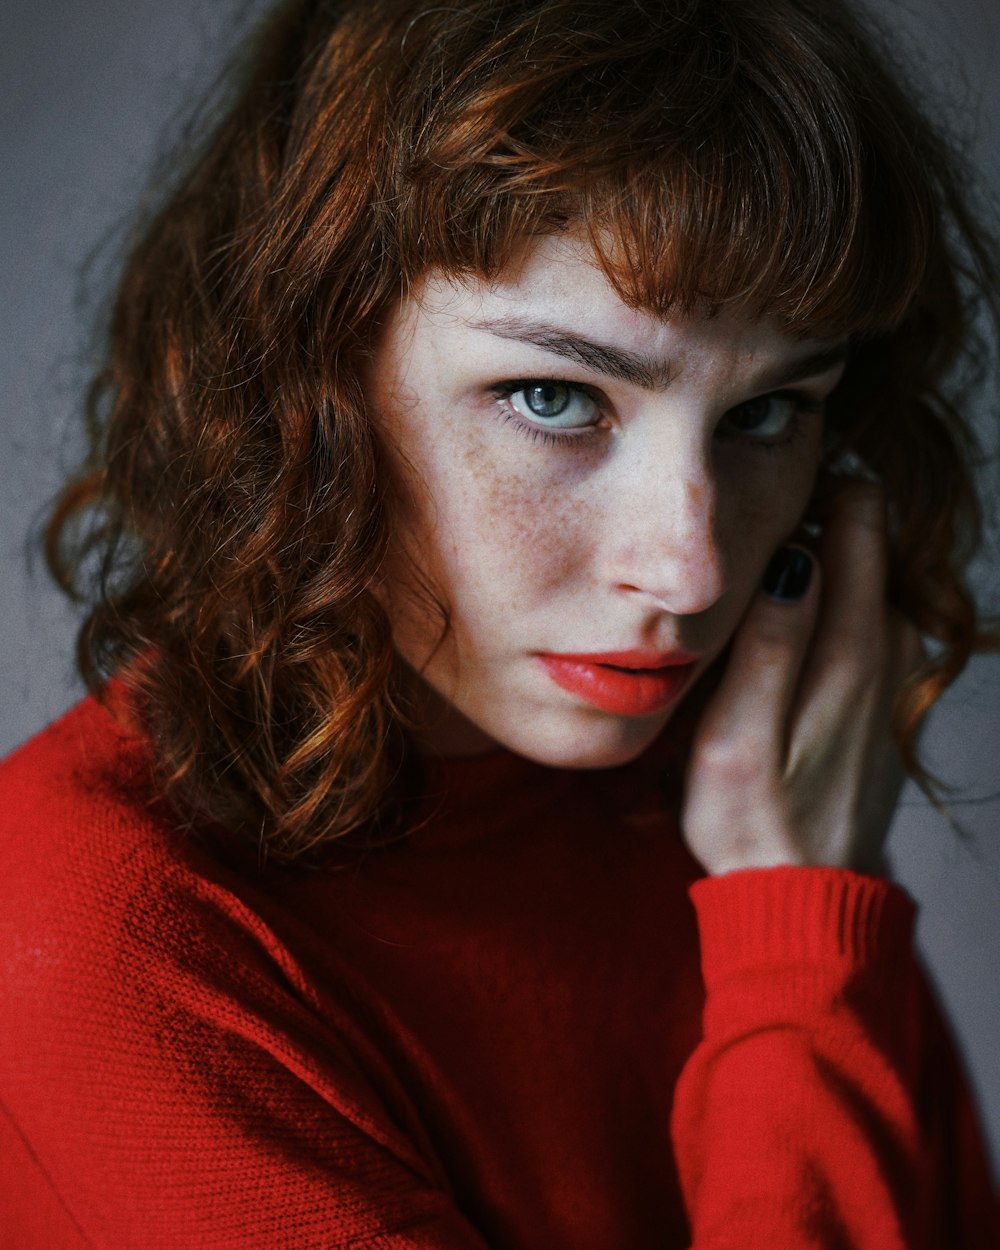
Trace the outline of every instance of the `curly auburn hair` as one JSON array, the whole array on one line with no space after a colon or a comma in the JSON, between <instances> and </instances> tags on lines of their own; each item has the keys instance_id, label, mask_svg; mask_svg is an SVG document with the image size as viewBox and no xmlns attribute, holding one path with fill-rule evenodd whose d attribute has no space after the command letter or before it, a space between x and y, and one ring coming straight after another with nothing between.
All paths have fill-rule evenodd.
<instances>
[{"instance_id":1,"label":"curly auburn hair","mask_svg":"<svg viewBox=\"0 0 1000 1250\"><path fill-rule=\"evenodd\" d=\"M83 473L66 487L48 526L49 563L68 590L97 567L97 591L79 638L80 665L92 690L114 673L144 709L164 787L182 809L259 841L275 859L308 862L357 829L373 829L391 813L405 735L390 629L375 594L391 522L385 464L366 413L363 372L385 312L430 270L492 278L526 238L569 228L586 230L613 287L629 304L659 314L725 308L775 319L791 334L851 336L853 356L829 409L839 449L884 481L891 505L892 596L941 650L899 698L895 728L910 770L920 776L913 740L922 715L982 641L961 572L979 537L979 517L970 475L974 444L948 380L963 359L984 360L972 324L984 305L995 321L993 247L967 206L953 151L920 114L875 39L838 0L289 0L259 34L230 108L129 255L111 319L107 360L91 391L92 453Z\"/></svg>"}]
</instances>

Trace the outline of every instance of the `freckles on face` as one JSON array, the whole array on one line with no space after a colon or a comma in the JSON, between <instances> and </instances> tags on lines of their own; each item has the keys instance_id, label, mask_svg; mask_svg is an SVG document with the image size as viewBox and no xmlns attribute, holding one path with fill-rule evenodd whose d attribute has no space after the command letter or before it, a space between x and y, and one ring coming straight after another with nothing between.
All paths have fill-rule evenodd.
<instances>
[{"instance_id":1,"label":"freckles on face","mask_svg":"<svg viewBox=\"0 0 1000 1250\"><path fill-rule=\"evenodd\" d=\"M408 428L409 504L397 527L398 540L394 584L389 587L394 602L396 647L409 663L420 670L439 641L428 633L425 613L407 591L414 570L447 605L451 629L443 647L457 665L463 657L505 646L504 632L511 620L558 594L559 587L576 576L586 549L586 509L572 493L549 490L529 468L489 455L474 431L464 431L444 445L427 437L426 412L414 416Z\"/></svg>"},{"instance_id":2,"label":"freckles on face","mask_svg":"<svg viewBox=\"0 0 1000 1250\"><path fill-rule=\"evenodd\" d=\"M473 747L496 742L544 763L573 767L610 767L635 757L661 730L673 709L641 699L580 697L550 679L547 655L633 654L637 684L665 656L695 652L700 673L726 645L774 548L791 533L808 499L820 443L819 408L833 384L829 368L795 400L770 380L801 366L804 348L765 326L716 319L669 322L624 306L583 246L559 238L539 244L519 270L492 284L433 276L391 316L375 353L369 384L372 416L397 484L393 547L381 588L397 651L426 686L429 706L444 706Z\"/></svg>"},{"instance_id":3,"label":"freckles on face","mask_svg":"<svg viewBox=\"0 0 1000 1250\"><path fill-rule=\"evenodd\" d=\"M495 398L450 387L445 334L433 333L450 327L449 317L433 317L415 303L390 327L379 358L391 365L373 379L378 427L401 488L395 524L396 548L386 586L395 615L397 649L418 669L440 640L427 629L426 613L411 592L415 574L447 604L452 629L445 645L454 652L457 640L471 650L490 640L504 619L553 593L583 559L587 510L578 497L542 458L534 457L520 439L504 436Z\"/></svg>"},{"instance_id":4,"label":"freckles on face","mask_svg":"<svg viewBox=\"0 0 1000 1250\"><path fill-rule=\"evenodd\" d=\"M463 476L468 487L460 500L452 497L447 516L448 528L461 548L463 539L475 533L475 543L463 545L469 553L477 552L476 559L490 562L490 558L510 566L511 571L522 570L526 578L556 576L559 563L566 558L565 543L559 537L567 529L571 500L556 498L548 511L539 507L537 487L527 466L513 465L499 473L479 439L471 437L463 455ZM441 498L447 490L449 474L447 465L439 467L437 498ZM428 483L428 492L434 494L433 484ZM463 552L458 550L455 557L461 559Z\"/></svg>"}]
</instances>

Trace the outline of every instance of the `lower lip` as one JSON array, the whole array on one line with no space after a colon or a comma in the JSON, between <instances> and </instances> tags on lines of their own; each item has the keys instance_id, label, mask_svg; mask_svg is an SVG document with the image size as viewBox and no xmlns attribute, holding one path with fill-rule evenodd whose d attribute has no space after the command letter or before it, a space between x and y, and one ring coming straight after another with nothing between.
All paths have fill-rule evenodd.
<instances>
[{"instance_id":1,"label":"lower lip","mask_svg":"<svg viewBox=\"0 0 1000 1250\"><path fill-rule=\"evenodd\" d=\"M692 662L653 669L627 670L593 662L543 653L538 658L555 684L600 710L618 715L643 716L662 711L679 697L691 679L696 665Z\"/></svg>"}]
</instances>

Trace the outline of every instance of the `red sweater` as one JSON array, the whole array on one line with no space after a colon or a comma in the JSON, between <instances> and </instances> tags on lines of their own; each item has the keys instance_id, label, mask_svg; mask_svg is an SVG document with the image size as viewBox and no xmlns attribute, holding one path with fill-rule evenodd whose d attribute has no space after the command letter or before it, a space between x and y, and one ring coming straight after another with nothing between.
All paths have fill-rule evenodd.
<instances>
[{"instance_id":1,"label":"red sweater","mask_svg":"<svg viewBox=\"0 0 1000 1250\"><path fill-rule=\"evenodd\" d=\"M322 873L241 864L181 834L151 787L143 747L88 700L0 767L0 1247L15 1250L251 1250L680 1250L918 1247L927 1250L997 1247L1000 1222L969 1098L944 1027L911 952L912 903L899 888L874 878L828 869L769 869L705 879L664 817L649 770L640 765L598 773L553 772L504 753L434 773L423 819L403 844L359 857L350 868Z\"/></svg>"}]
</instances>

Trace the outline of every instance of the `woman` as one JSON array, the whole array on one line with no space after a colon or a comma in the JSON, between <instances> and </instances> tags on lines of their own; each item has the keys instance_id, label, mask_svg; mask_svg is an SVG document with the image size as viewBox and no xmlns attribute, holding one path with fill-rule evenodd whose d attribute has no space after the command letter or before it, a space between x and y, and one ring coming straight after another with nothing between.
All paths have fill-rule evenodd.
<instances>
[{"instance_id":1,"label":"woman","mask_svg":"<svg viewBox=\"0 0 1000 1250\"><path fill-rule=\"evenodd\" d=\"M95 398L93 462L64 495L50 527L50 557L68 585L100 566L80 655L93 695L5 763L3 1103L9 1227L18 1246L192 1247L991 1246L999 1226L968 1088L912 951L912 902L881 873L884 833L923 711L984 642L961 574L977 531L965 424L944 390L994 275L991 246L966 209L949 156L849 13L831 2L477 0L452 9L399 0L295 1L265 29L232 107L127 262Z\"/></svg>"}]
</instances>

